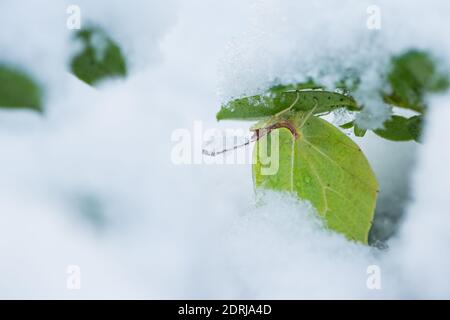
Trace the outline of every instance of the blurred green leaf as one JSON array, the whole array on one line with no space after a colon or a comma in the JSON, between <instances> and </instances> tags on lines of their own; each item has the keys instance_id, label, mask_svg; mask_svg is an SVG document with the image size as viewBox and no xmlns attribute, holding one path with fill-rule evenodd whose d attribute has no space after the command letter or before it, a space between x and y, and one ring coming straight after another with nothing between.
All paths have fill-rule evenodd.
<instances>
[{"instance_id":1,"label":"blurred green leaf","mask_svg":"<svg viewBox=\"0 0 450 320\"><path fill-rule=\"evenodd\" d=\"M113 40L101 29L91 27L80 30L76 35L75 38L82 43L82 51L73 57L71 63L71 71L81 80L91 85L108 78L121 77L125 77L127 73L126 61L118 44Z\"/></svg>"},{"instance_id":2,"label":"blurred green leaf","mask_svg":"<svg viewBox=\"0 0 450 320\"><path fill-rule=\"evenodd\" d=\"M42 91L38 84L28 75L22 71L2 64L0 64L0 108L23 108L30 109L41 112L42 110Z\"/></svg>"},{"instance_id":3,"label":"blurred green leaf","mask_svg":"<svg viewBox=\"0 0 450 320\"><path fill-rule=\"evenodd\" d=\"M340 125L341 128L346 129L351 129L354 125L354 121L352 121L347 123L346 123L342 125Z\"/></svg>"},{"instance_id":4,"label":"blurred green leaf","mask_svg":"<svg viewBox=\"0 0 450 320\"><path fill-rule=\"evenodd\" d=\"M384 124L384 128L375 130L374 131L377 135L386 139L394 141L405 141L414 140L414 137L410 129L409 124L410 119L398 115L394 115L388 120Z\"/></svg>"},{"instance_id":5,"label":"blurred green leaf","mask_svg":"<svg viewBox=\"0 0 450 320\"><path fill-rule=\"evenodd\" d=\"M359 127L356 125L354 125L354 132L355 136L360 137L364 137L367 131L366 129L363 129Z\"/></svg>"},{"instance_id":6,"label":"blurred green leaf","mask_svg":"<svg viewBox=\"0 0 450 320\"><path fill-rule=\"evenodd\" d=\"M416 142L420 142L421 140L422 131L423 127L423 116L414 116L410 118L409 117L407 124L408 129L412 137Z\"/></svg>"},{"instance_id":7,"label":"blurred green leaf","mask_svg":"<svg viewBox=\"0 0 450 320\"><path fill-rule=\"evenodd\" d=\"M428 93L444 91L449 88L449 79L448 74L441 72L438 68L435 62L428 53L416 50L412 50L393 58L391 70L388 76L388 80L391 87L392 91L384 96L384 102L397 106L414 110L422 113L426 107L424 100L424 96Z\"/></svg>"}]
</instances>

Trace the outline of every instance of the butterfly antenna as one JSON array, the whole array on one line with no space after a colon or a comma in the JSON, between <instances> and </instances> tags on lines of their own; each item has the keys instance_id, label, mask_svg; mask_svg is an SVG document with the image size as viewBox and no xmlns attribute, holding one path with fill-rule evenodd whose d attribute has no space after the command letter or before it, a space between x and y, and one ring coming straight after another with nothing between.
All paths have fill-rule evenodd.
<instances>
[{"instance_id":1,"label":"butterfly antenna","mask_svg":"<svg viewBox=\"0 0 450 320\"><path fill-rule=\"evenodd\" d=\"M205 149L202 150L202 154L213 157L231 151L244 147L257 140L257 135L253 135L250 139L247 138L245 142L241 144L236 145L230 148L228 148L218 151L209 151Z\"/></svg>"}]
</instances>

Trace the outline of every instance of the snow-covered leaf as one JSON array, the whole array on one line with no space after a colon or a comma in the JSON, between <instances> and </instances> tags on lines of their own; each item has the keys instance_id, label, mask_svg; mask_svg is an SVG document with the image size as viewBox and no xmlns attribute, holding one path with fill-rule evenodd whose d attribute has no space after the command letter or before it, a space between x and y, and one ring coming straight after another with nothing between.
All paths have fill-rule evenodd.
<instances>
[{"instance_id":1,"label":"snow-covered leaf","mask_svg":"<svg viewBox=\"0 0 450 320\"><path fill-rule=\"evenodd\" d=\"M319 90L286 90L285 87L282 89L273 89L262 95L258 95L234 100L222 106L217 115L218 120L232 119L241 120L254 120L274 115L291 107L295 110L300 111L308 111L315 108L314 113L317 114L330 111L339 107L346 107L352 110L357 110L358 106L354 99L348 96L334 92Z\"/></svg>"}]
</instances>

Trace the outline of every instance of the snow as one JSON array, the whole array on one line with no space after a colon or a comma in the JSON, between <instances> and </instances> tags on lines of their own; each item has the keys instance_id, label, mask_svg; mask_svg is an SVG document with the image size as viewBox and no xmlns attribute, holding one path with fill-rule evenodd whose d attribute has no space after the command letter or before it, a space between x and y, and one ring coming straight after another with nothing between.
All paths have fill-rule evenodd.
<instances>
[{"instance_id":1,"label":"snow","mask_svg":"<svg viewBox=\"0 0 450 320\"><path fill-rule=\"evenodd\" d=\"M389 249L381 250L352 243L339 235L322 229L309 204L275 193L269 195L264 205L255 205L250 165L176 165L171 162L172 134L177 128L191 129L194 121L202 121L207 128L247 128L251 123L215 123L215 114L222 100L263 90L275 81L285 83L313 76L331 86L341 71L352 67L364 76L358 98L366 99L365 127L376 127L391 111L379 107L373 92L383 86L378 76L390 56L411 47L427 48L440 57L444 64L450 62L450 46L444 34L450 10L448 1L428 1L426 5L404 1L233 1L211 3L204 1L133 1L133 5L120 1L77 1L83 17L101 25L123 46L132 69L128 79L105 82L96 90L84 84L63 69L73 49L69 41L72 32L65 27L67 5L50 2L0 1L0 60L26 68L46 87L46 115L40 116L27 111L0 111L0 262L0 298L422 298L450 298L450 285L445 280L450 266L447 192L450 179L449 154L445 139L449 137L450 95L431 99L424 144L386 142L373 135L354 139L363 147L380 180L380 224L387 223L397 233L388 241ZM381 8L382 28L376 31L366 29L367 6L375 4ZM379 265L382 273L382 290L369 290L366 285L368 266ZM81 266L81 290L67 290L68 265Z\"/></svg>"},{"instance_id":2,"label":"snow","mask_svg":"<svg viewBox=\"0 0 450 320\"><path fill-rule=\"evenodd\" d=\"M413 199L408 206L408 217L402 226L399 238L392 247L392 254L401 266L404 278L408 279L408 285L405 289L411 297L423 297L431 299L437 299L449 296L448 270L450 270L450 254L447 248L450 241L449 228L450 223L447 192L449 185L448 164L450 160L450 151L445 145L446 138L450 133L447 123L450 116L449 94L432 99L433 108L427 118L427 125L428 129L425 136L425 142L418 156L418 165L413 177L414 188L413 193Z\"/></svg>"}]
</instances>

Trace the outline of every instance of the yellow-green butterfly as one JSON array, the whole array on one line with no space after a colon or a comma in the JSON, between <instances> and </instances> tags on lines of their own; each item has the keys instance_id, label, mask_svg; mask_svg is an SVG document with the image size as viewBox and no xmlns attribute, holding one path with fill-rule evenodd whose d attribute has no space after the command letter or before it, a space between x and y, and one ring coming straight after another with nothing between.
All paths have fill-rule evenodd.
<instances>
[{"instance_id":1,"label":"yellow-green butterfly","mask_svg":"<svg viewBox=\"0 0 450 320\"><path fill-rule=\"evenodd\" d=\"M316 116L342 106L352 109L357 109L356 102L350 97L334 92L312 90L292 91L278 93L274 96L264 96L252 97L235 100L224 106L218 114L218 119L261 119L252 129L256 142L254 151L253 178L256 191L267 189L292 193L301 199L309 201L323 219L327 227L343 234L349 239L364 243L368 243L368 234L373 220L378 190L378 185L375 175L361 149L343 132L328 122ZM264 170L267 164L273 162L273 151L277 153L278 165L275 171L268 173ZM277 139L273 138L275 132Z\"/></svg>"}]
</instances>

